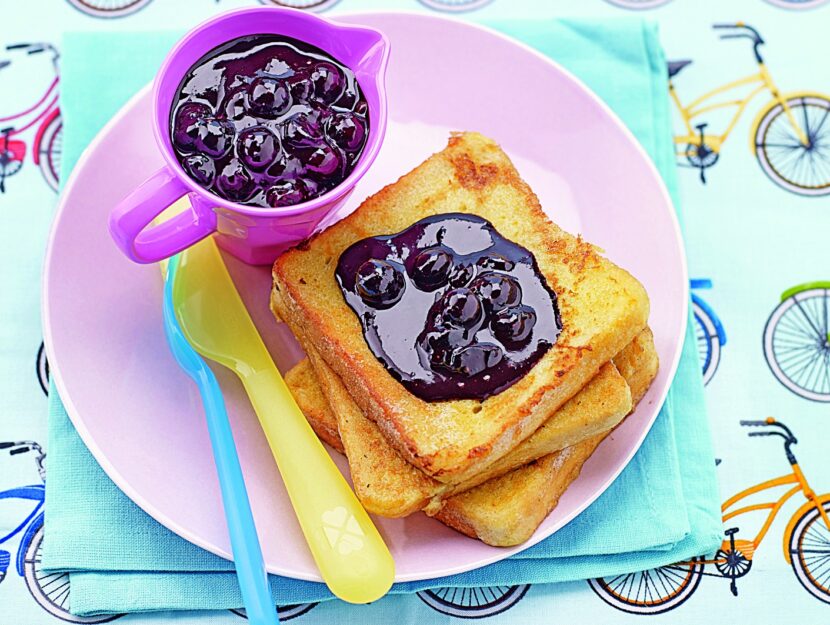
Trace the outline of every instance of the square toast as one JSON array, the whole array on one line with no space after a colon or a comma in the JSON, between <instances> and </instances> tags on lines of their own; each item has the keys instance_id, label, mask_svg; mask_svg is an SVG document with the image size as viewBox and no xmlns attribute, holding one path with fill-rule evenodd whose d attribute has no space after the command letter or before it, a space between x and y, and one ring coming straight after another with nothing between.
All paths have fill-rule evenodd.
<instances>
[{"instance_id":1,"label":"square toast","mask_svg":"<svg viewBox=\"0 0 830 625\"><path fill-rule=\"evenodd\" d=\"M512 546L526 541L555 506L568 485L577 478L583 465L610 430L585 439L564 449L547 455L462 493L435 500L427 511L441 522L467 535L494 546ZM286 382L317 433L336 448L342 448L338 440L330 440L330 432L336 431L337 425L309 360L305 358L286 374ZM642 398L657 373L658 362L649 331L644 331L613 360L628 374L625 381L629 384L634 406Z\"/></svg>"},{"instance_id":2,"label":"square toast","mask_svg":"<svg viewBox=\"0 0 830 625\"><path fill-rule=\"evenodd\" d=\"M612 430L609 430L542 458L463 493L443 500L440 506L427 513L453 529L493 546L514 546L527 541L547 516L557 505L562 494L579 475L584 464ZM639 370L628 367L618 368L628 374L625 378L630 387L634 409L645 394L656 375L658 366L656 350L634 340L613 362L624 361L632 364L638 361L643 364Z\"/></svg>"},{"instance_id":3,"label":"square toast","mask_svg":"<svg viewBox=\"0 0 830 625\"><path fill-rule=\"evenodd\" d=\"M278 258L273 267L274 304L277 315L299 331L346 386L359 408L377 426L385 439L411 464L443 483L457 484L471 478L536 430L548 416L579 391L611 358L622 350L646 325L650 302L640 282L605 258L592 245L561 230L547 218L536 197L495 142L477 133L453 134L447 147L395 182L364 201L354 213ZM425 402L406 391L367 347L358 318L345 302L334 274L341 253L352 244L366 237L400 232L423 217L450 212L473 213L491 222L499 233L531 250L548 285L557 293L563 327L557 341L526 375L508 389L486 399Z\"/></svg>"},{"instance_id":4,"label":"square toast","mask_svg":"<svg viewBox=\"0 0 830 625\"><path fill-rule=\"evenodd\" d=\"M386 443L375 424L362 414L339 379L310 347L309 357L289 372L297 392L316 400L315 405L298 400L316 431L326 440L327 432L337 430L349 461L354 488L360 500L369 512L389 517L405 516L420 509L433 510L444 500L546 455L612 429L630 411L632 400L628 385L612 363L607 363L589 384L557 411L533 434L478 475L458 485L447 485L430 478L404 460ZM647 327L617 357L625 363L630 375L639 377L635 381L650 383L657 371L657 358L651 333ZM330 409L320 408L322 396ZM325 415L322 422L317 415Z\"/></svg>"}]
</instances>

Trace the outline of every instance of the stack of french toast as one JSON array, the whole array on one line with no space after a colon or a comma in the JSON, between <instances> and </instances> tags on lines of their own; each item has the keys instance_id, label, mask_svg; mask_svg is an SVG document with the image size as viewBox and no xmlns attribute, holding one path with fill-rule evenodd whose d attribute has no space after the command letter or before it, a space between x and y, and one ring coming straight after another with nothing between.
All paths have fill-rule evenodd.
<instances>
[{"instance_id":1,"label":"stack of french toast","mask_svg":"<svg viewBox=\"0 0 830 625\"><path fill-rule=\"evenodd\" d=\"M602 441L631 413L656 376L658 361L648 321L649 301L642 284L581 238L567 233L552 222L498 144L475 132L453 134L446 148L368 199L351 215L283 255L274 263L271 308L278 321L286 322L308 356L285 375L296 400L320 439L347 456L355 491L367 511L389 518L423 512L462 533L494 546L515 546L530 538L593 453L603 453ZM483 237L510 243L507 258L474 250ZM415 256L399 242L427 240L428 256ZM441 225L444 216L467 233L468 241ZM533 289L544 294L528 304L515 293ZM452 266L476 255L487 262ZM362 263L356 270L345 261L358 254ZM544 290L528 283L535 271ZM370 258L381 247L390 257ZM530 272L519 280L517 264Z\"/></svg>"}]
</instances>

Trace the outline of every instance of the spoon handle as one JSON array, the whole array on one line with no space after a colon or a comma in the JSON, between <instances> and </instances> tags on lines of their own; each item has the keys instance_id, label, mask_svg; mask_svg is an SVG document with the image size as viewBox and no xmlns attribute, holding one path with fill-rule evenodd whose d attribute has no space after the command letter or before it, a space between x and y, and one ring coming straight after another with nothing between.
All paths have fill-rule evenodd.
<instances>
[{"instance_id":1,"label":"spoon handle","mask_svg":"<svg viewBox=\"0 0 830 625\"><path fill-rule=\"evenodd\" d=\"M211 370L205 365L194 377L201 393L216 466L233 555L244 604L249 622L256 625L277 625L279 620L270 590L263 558L244 480L229 421L219 385Z\"/></svg>"},{"instance_id":2,"label":"spoon handle","mask_svg":"<svg viewBox=\"0 0 830 625\"><path fill-rule=\"evenodd\" d=\"M213 453L237 576L248 619L254 625L279 625L279 620L270 589L261 549L246 487L221 388L212 371L187 340L176 317L173 305L173 285L180 260L176 256L170 262L163 303L163 314L165 334L174 357L182 368L195 382L200 392Z\"/></svg>"},{"instance_id":3,"label":"spoon handle","mask_svg":"<svg viewBox=\"0 0 830 625\"><path fill-rule=\"evenodd\" d=\"M276 367L269 363L258 370L241 376L277 463L297 517L314 559L324 580L334 594L343 600L354 603L366 603L377 600L389 590L394 579L394 561L377 529L311 428L300 410Z\"/></svg>"}]
</instances>

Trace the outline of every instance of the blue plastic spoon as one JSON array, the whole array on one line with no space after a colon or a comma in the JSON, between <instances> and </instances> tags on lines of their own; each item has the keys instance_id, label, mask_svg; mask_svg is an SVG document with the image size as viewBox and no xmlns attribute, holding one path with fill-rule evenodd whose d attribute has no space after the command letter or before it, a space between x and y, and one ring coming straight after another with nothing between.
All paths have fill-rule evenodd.
<instances>
[{"instance_id":1,"label":"blue plastic spoon","mask_svg":"<svg viewBox=\"0 0 830 625\"><path fill-rule=\"evenodd\" d=\"M213 373L202 358L192 347L186 338L178 322L173 305L173 287L179 262L179 255L168 260L163 302L163 314L165 333L172 352L180 366L196 383L200 390L213 451L238 579L248 620L255 625L277 625L279 621L269 587L261 549L239 460L220 387Z\"/></svg>"}]
</instances>

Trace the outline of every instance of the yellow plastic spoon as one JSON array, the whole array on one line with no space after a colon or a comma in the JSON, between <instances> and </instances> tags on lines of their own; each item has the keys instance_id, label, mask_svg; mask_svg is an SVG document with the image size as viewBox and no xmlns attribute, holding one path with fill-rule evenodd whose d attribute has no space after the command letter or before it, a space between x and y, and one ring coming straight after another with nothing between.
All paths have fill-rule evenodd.
<instances>
[{"instance_id":1,"label":"yellow plastic spoon","mask_svg":"<svg viewBox=\"0 0 830 625\"><path fill-rule=\"evenodd\" d=\"M265 433L310 550L326 584L337 597L352 603L366 603L377 600L388 591L394 581L394 561L380 534L302 414L268 352L236 289L212 238L207 238L183 252L173 290L173 303L177 318L187 339L200 354L233 370L241 379Z\"/></svg>"}]
</instances>

